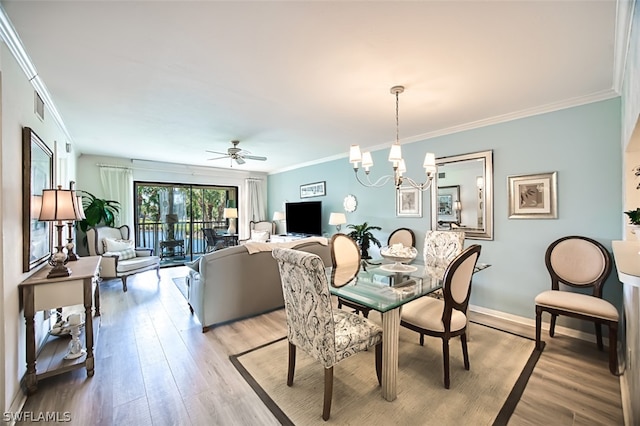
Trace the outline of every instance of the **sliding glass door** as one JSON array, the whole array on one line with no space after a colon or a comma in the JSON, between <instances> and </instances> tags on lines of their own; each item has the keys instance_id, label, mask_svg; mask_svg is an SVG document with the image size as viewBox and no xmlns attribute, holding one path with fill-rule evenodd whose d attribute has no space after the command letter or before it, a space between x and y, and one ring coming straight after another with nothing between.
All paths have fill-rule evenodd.
<instances>
[{"instance_id":1,"label":"sliding glass door","mask_svg":"<svg viewBox=\"0 0 640 426\"><path fill-rule=\"evenodd\" d=\"M221 234L228 226L227 219L223 218L224 207L237 207L237 187L139 182L134 182L135 206L135 237L137 246L153 248L155 253L161 257L162 265L181 264L207 252L207 244L204 229L211 229Z\"/></svg>"}]
</instances>

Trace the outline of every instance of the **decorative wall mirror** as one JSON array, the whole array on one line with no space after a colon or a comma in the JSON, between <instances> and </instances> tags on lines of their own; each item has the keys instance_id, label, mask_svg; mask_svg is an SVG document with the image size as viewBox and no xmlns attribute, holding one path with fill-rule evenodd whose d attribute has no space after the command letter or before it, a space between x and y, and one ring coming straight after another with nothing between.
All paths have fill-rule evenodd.
<instances>
[{"instance_id":1,"label":"decorative wall mirror","mask_svg":"<svg viewBox=\"0 0 640 426\"><path fill-rule=\"evenodd\" d=\"M437 176L432 193L431 211L432 229L443 230L458 229L465 232L466 239L493 240L493 175L492 150L480 152L440 158L436 158Z\"/></svg>"}]
</instances>

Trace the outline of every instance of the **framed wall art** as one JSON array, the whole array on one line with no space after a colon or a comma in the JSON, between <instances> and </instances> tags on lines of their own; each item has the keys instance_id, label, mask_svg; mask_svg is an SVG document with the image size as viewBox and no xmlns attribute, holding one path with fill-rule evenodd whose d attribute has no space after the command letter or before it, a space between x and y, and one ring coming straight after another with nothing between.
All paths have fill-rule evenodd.
<instances>
[{"instance_id":1,"label":"framed wall art","mask_svg":"<svg viewBox=\"0 0 640 426\"><path fill-rule=\"evenodd\" d=\"M422 192L418 189L410 187L401 187L396 190L396 215L400 217L422 217Z\"/></svg>"},{"instance_id":2,"label":"framed wall art","mask_svg":"<svg viewBox=\"0 0 640 426\"><path fill-rule=\"evenodd\" d=\"M322 196L326 196L326 190L325 181L320 181L322 182L318 182L306 184L300 186L300 198L306 198Z\"/></svg>"},{"instance_id":3,"label":"framed wall art","mask_svg":"<svg viewBox=\"0 0 640 426\"><path fill-rule=\"evenodd\" d=\"M455 222L460 222L458 217L459 211L455 206L460 204L460 185L455 185L453 186L442 186L437 188L437 218L439 223L442 222L448 223Z\"/></svg>"},{"instance_id":4,"label":"framed wall art","mask_svg":"<svg viewBox=\"0 0 640 426\"><path fill-rule=\"evenodd\" d=\"M557 206L557 172L549 172L540 174L513 176L508 176L509 198L509 219L554 219L558 217Z\"/></svg>"},{"instance_id":5,"label":"framed wall art","mask_svg":"<svg viewBox=\"0 0 640 426\"><path fill-rule=\"evenodd\" d=\"M22 134L22 157L23 179L22 185L23 201L23 269L24 273L46 261L52 253L52 229L49 222L38 221L42 199L42 190L52 188L53 170L53 153L31 128L24 126Z\"/></svg>"}]
</instances>

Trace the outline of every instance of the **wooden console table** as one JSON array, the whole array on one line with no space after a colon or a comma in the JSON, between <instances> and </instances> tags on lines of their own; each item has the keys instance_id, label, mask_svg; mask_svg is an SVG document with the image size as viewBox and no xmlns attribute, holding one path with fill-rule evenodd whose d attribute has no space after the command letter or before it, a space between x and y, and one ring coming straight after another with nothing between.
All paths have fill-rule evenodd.
<instances>
[{"instance_id":1,"label":"wooden console table","mask_svg":"<svg viewBox=\"0 0 640 426\"><path fill-rule=\"evenodd\" d=\"M66 265L73 271L69 277L46 279L51 267L46 266L24 281L19 286L22 296L26 326L26 353L27 369L25 378L28 395L36 392L38 380L87 366L87 376L92 377L94 373L94 333L92 309L93 304L92 300L95 296L95 317L100 316L99 286L97 282L99 272L100 256L80 258ZM72 360L64 359L68 341L64 339L64 344L60 344L62 339L49 336L40 351L36 352L35 331L34 317L36 312L81 304L85 307L85 322L84 331L86 350L86 355ZM36 361L38 357L47 358L48 362L43 364L42 372L38 373L36 369Z\"/></svg>"}]
</instances>

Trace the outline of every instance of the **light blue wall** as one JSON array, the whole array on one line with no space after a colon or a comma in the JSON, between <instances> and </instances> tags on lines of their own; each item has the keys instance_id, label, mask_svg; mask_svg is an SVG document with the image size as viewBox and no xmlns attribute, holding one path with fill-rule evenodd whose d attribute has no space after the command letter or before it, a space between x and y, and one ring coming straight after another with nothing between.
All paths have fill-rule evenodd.
<instances>
[{"instance_id":1,"label":"light blue wall","mask_svg":"<svg viewBox=\"0 0 640 426\"><path fill-rule=\"evenodd\" d=\"M533 300L538 293L549 288L550 283L544 263L544 252L549 243L562 236L574 234L589 236L601 242L610 249L612 240L620 239L622 226L622 168L620 99L616 98L550 113L530 117L404 145L403 152L407 160L408 176L419 178L424 151L430 150L440 157L493 149L494 173L494 241L467 240L467 244L477 242L483 246L480 261L494 265L475 276L471 304L485 308L530 318L534 317ZM349 161L345 158L291 171L270 175L268 179L268 195L269 211L281 210L283 201L299 201L299 184L326 180L326 196L312 199L323 201L323 220L328 221L330 211L343 211L342 202L345 195L354 194L358 200L358 210L346 216L349 223L367 222L383 227L377 235L384 242L390 231L401 226L415 230L420 249L426 230L430 229L430 210L428 192L424 196L423 218L395 218L395 195L392 186L376 189L365 188L356 183ZM507 176L541 173L558 171L558 220L514 220L507 217ZM605 298L611 301L622 311L621 290L615 272L605 287ZM386 160L387 150L374 153L374 173L378 176L390 169ZM324 229L330 234L335 231L327 224Z\"/></svg>"}]
</instances>

